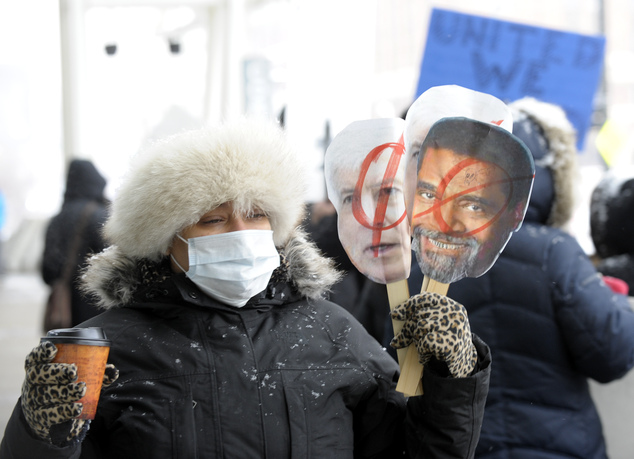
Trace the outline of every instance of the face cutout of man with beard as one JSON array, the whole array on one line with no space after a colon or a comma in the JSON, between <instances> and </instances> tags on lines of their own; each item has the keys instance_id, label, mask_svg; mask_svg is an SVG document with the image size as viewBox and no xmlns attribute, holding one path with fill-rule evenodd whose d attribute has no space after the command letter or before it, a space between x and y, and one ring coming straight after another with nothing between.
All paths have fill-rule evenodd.
<instances>
[{"instance_id":1,"label":"face cutout of man with beard","mask_svg":"<svg viewBox=\"0 0 634 459\"><path fill-rule=\"evenodd\" d=\"M447 284L465 277L478 277L490 269L515 230L519 229L526 210L534 174L534 166L531 154L520 140L507 131L492 124L465 118L442 118L431 127L418 153L413 153L417 158L416 186L411 208L412 246L423 274L436 281Z\"/></svg>"}]
</instances>

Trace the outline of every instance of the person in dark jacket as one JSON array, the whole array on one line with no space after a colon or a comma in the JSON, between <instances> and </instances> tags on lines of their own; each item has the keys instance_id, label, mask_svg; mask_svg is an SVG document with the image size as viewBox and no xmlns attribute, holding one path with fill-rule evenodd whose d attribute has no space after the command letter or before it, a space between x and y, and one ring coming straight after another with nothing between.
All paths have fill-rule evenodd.
<instances>
[{"instance_id":1,"label":"person in dark jacket","mask_svg":"<svg viewBox=\"0 0 634 459\"><path fill-rule=\"evenodd\" d=\"M634 314L625 296L614 294L606 285L576 240L561 228L569 221L573 208L577 153L574 130L560 107L530 98L524 98L509 104L514 111L513 133L529 147L535 159L536 173L528 209L521 229L514 234L494 266L481 277L464 279L451 285L447 295L466 306L473 330L490 344L494 361L482 432L476 454L478 458L550 459L577 458L591 459L606 458L606 451L601 422L589 391L588 378L604 383L623 377L634 366Z\"/></svg>"},{"instance_id":2,"label":"person in dark jacket","mask_svg":"<svg viewBox=\"0 0 634 459\"><path fill-rule=\"evenodd\" d=\"M305 177L299 159L275 124L247 119L187 132L159 142L136 158L115 199L104 231L111 246L92 258L83 277L86 290L97 295L105 312L79 327L101 327L112 342L109 361L119 373L107 372L94 421L77 420L82 407L77 401L85 389L82 382L74 382L75 364L49 364L57 349L50 343L39 344L27 357L25 383L0 445L1 458L172 458L176 457L361 458L472 458L479 435L490 371L488 346L472 333L463 307L443 296L419 296L420 309L396 309L406 319L402 339L417 342L425 339L426 329L415 317L425 309L435 327L452 346L437 342L437 351L420 356L430 360L423 379L424 395L407 398L397 391L398 365L345 309L322 298L326 290L339 278L331 260L323 257L298 224L303 218ZM444 326L450 314L452 328Z\"/></svg>"},{"instance_id":3,"label":"person in dark jacket","mask_svg":"<svg viewBox=\"0 0 634 459\"><path fill-rule=\"evenodd\" d=\"M624 377L634 365L634 313L628 304L627 297L613 292L575 239L562 229L570 219L574 206L574 185L577 178L577 156L575 133L563 110L558 106L531 98L524 98L509 104L513 111L513 133L527 145L535 160L535 179L526 215L521 227L511 238L494 265L483 276L465 278L450 285L447 296L463 304L467 309L472 330L490 344L493 360L490 387L481 434L475 457L486 459L565 459L573 458L594 459L607 458L601 422L590 393L588 378L605 383ZM420 287L423 278L419 265L413 264L408 282L410 291ZM383 341L386 345L392 339L390 322L385 320ZM367 295L378 300L382 292L375 290Z\"/></svg>"},{"instance_id":4,"label":"person in dark jacket","mask_svg":"<svg viewBox=\"0 0 634 459\"><path fill-rule=\"evenodd\" d=\"M634 170L631 166L614 168L605 175L592 192L590 208L590 223L591 235L598 259L596 264L597 270L605 276L613 277L625 281L629 292L634 292L634 175Z\"/></svg>"},{"instance_id":5,"label":"person in dark jacket","mask_svg":"<svg viewBox=\"0 0 634 459\"><path fill-rule=\"evenodd\" d=\"M106 247L101 232L107 217L107 200L104 195L106 181L90 160L74 159L69 165L63 203L60 212L51 219L46 229L44 250L41 267L41 275L46 284L51 285L61 277L66 263L71 263L73 267L70 278L72 283L71 296L72 309L71 314L72 325L76 325L100 313L95 303L80 290L78 274L83 268L89 255L100 252ZM78 239L77 252L72 254L70 261L68 252L76 237ZM85 218L84 229L78 234L81 218ZM91 202L93 207L87 207Z\"/></svg>"}]
</instances>

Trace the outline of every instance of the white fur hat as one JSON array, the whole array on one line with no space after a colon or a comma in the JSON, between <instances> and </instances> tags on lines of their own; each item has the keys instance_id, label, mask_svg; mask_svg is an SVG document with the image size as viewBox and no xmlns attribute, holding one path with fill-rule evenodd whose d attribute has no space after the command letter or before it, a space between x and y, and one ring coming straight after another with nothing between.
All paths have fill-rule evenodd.
<instances>
[{"instance_id":1,"label":"white fur hat","mask_svg":"<svg viewBox=\"0 0 634 459\"><path fill-rule=\"evenodd\" d=\"M304 170L298 156L290 147L281 128L272 123L261 120L240 119L217 126L183 132L156 143L135 157L128 172L116 194L104 232L107 240L128 257L158 260L166 254L176 233L197 222L205 213L226 202L232 201L237 212L245 212L256 206L269 216L276 245L281 246L286 242L292 231L300 222L304 212L305 190Z\"/></svg>"}]
</instances>

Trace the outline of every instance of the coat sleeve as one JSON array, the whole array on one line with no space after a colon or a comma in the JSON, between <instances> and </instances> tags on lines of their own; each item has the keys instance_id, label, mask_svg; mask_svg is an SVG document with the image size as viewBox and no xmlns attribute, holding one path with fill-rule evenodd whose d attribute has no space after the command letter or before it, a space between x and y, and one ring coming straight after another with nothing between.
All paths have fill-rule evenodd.
<instances>
[{"instance_id":1,"label":"coat sleeve","mask_svg":"<svg viewBox=\"0 0 634 459\"><path fill-rule=\"evenodd\" d=\"M39 439L32 434L22 413L19 400L7 424L2 441L0 444L0 458L5 459L32 459L36 458L59 459L76 459L80 458L81 450L81 445L71 446L63 448L57 447Z\"/></svg>"},{"instance_id":2,"label":"coat sleeve","mask_svg":"<svg viewBox=\"0 0 634 459\"><path fill-rule=\"evenodd\" d=\"M566 235L552 241L547 264L554 287L554 302L556 306L557 319L574 366L581 373L600 382L605 383L624 376L634 365L634 311L630 306L626 296L614 293L603 281L592 263L575 240Z\"/></svg>"},{"instance_id":3,"label":"coat sleeve","mask_svg":"<svg viewBox=\"0 0 634 459\"><path fill-rule=\"evenodd\" d=\"M458 459L473 458L480 434L490 379L491 356L489 348L477 335L473 335L473 341L478 352L478 364L474 373L470 377L464 378L444 377L426 367L423 376L423 395L409 398L406 425L409 458L453 458Z\"/></svg>"}]
</instances>

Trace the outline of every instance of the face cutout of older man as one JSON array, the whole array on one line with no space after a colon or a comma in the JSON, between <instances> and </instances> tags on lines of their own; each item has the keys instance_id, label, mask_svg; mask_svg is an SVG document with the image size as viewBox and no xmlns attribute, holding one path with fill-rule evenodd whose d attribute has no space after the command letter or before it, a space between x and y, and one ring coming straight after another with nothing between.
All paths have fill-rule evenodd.
<instances>
[{"instance_id":1,"label":"face cutout of older man","mask_svg":"<svg viewBox=\"0 0 634 459\"><path fill-rule=\"evenodd\" d=\"M409 277L411 262L410 230L405 207L404 194L404 148L402 138L404 122L401 118L358 120L345 127L333 140L327 150L325 160L325 173L328 196L337 211L339 238L351 261L360 272L375 282L387 284L403 280Z\"/></svg>"}]
</instances>

